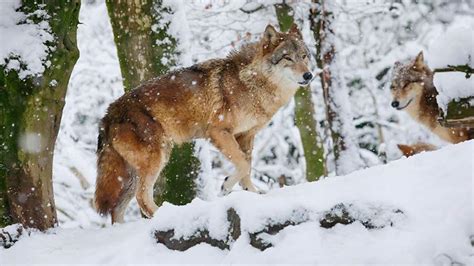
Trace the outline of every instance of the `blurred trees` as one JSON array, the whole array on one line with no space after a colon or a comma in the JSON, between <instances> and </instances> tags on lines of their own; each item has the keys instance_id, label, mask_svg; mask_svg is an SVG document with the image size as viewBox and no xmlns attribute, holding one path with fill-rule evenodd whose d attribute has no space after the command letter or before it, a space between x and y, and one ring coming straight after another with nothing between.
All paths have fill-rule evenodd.
<instances>
[{"instance_id":1,"label":"blurred trees","mask_svg":"<svg viewBox=\"0 0 474 266\"><path fill-rule=\"evenodd\" d=\"M313 0L314 5L310 10L309 18L311 28L316 44L316 65L322 71L319 75L326 112L326 122L332 142L332 150L335 161L335 171L337 175L342 175L361 168L363 164L359 154L357 144L353 142L351 134L353 127L347 91L343 80L338 76L337 67L335 59L336 53L334 42L335 38L332 24L334 19L334 11L330 9L330 5L324 0Z\"/></svg>"},{"instance_id":2,"label":"blurred trees","mask_svg":"<svg viewBox=\"0 0 474 266\"><path fill-rule=\"evenodd\" d=\"M306 165L306 179L309 181L317 181L322 176L327 174L324 155L324 149L319 135L317 131L317 122L315 119L315 108L311 98L311 86L299 88L294 97L295 103L295 123L298 128L303 148ZM275 4L275 10L281 31L285 32L288 31L294 22L293 9L287 4L284 2L280 4Z\"/></svg>"},{"instance_id":3,"label":"blurred trees","mask_svg":"<svg viewBox=\"0 0 474 266\"><path fill-rule=\"evenodd\" d=\"M39 23L40 19L34 16L43 13L39 9L47 11L49 26L56 39L47 43L48 47L53 47L48 57L49 64L45 64L46 70L39 76L31 76L21 79L18 72L14 70L7 70L4 66L0 66L0 125L1 129L0 140L0 227L12 223L20 223L24 226L45 230L56 225L57 221L52 184L52 167L54 146L59 128L66 91L71 73L79 55L76 43L76 34L80 4L79 0L66 1L52 0L43 0L42 4L32 1L22 1L21 9L34 23Z\"/></svg>"},{"instance_id":4,"label":"blurred trees","mask_svg":"<svg viewBox=\"0 0 474 266\"><path fill-rule=\"evenodd\" d=\"M106 0L107 6L117 48L125 91L130 91L143 82L166 73L170 68L176 64L176 40L167 33L169 23L165 18L166 14L171 14L171 10L163 6L161 0L127 1L120 1ZM180 146L174 147L169 161L156 184L155 191L155 200L159 206L164 200L176 204L184 204L190 202L195 196L194 182L199 172L199 160L194 157L194 143L187 143Z\"/></svg>"}]
</instances>

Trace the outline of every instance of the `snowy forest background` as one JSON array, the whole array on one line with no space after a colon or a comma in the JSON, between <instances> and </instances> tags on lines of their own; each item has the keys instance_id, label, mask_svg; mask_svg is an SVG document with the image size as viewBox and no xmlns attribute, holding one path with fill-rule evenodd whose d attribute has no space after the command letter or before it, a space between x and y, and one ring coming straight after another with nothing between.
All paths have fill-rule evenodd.
<instances>
[{"instance_id":1,"label":"snowy forest background","mask_svg":"<svg viewBox=\"0 0 474 266\"><path fill-rule=\"evenodd\" d=\"M466 265L474 259L473 140L450 146L403 111L392 109L390 86L395 61L408 62L423 50L427 65L433 68L466 64L472 73L472 56L474 52L474 2L470 0L334 0L277 0L261 1L239 0L189 0L117 1L112 0L48 1L46 5L34 1L7 0L0 3L0 244L0 263L92 263L177 263L243 263L390 263L450 265ZM170 69L185 67L213 58L223 57L246 43L259 40L267 24L289 26L289 16L297 24L312 55L312 72L316 77L307 91L301 90L255 138L252 163L252 181L265 195L235 191L226 196L219 196L224 178L234 171L232 164L206 140L196 140L194 145L182 146L169 171L165 169L166 182L156 185L155 198L158 203L165 200L152 219L143 219L134 198L127 211L124 224L110 225L110 217L101 217L94 208L98 124L110 103L142 81L133 76L140 65L155 76ZM467 73L447 72L434 79L441 96L449 100L466 97L472 112L473 78ZM158 37L151 57L143 59L137 50L144 48L141 41L130 49L120 39L130 33ZM404 159L397 144L429 143L441 149ZM327 92L322 89L321 73L330 73L331 85ZM141 23L150 29L146 33L129 30ZM120 10L136 3L142 5L134 10ZM199 169L194 168L193 153L200 163ZM205 239L182 248L197 237ZM332 61L317 60L327 56L335 55ZM141 16L149 10L153 16Z\"/></svg>"},{"instance_id":2,"label":"snowy forest background","mask_svg":"<svg viewBox=\"0 0 474 266\"><path fill-rule=\"evenodd\" d=\"M334 74L343 81L341 91L347 93L349 102L345 114L351 122L351 138L356 142L365 167L384 163L379 154L385 152L387 162L400 158L401 154L396 145L424 142L442 146L443 142L403 112L390 108L391 96L388 86L391 76L391 68L394 62L411 59L421 50L427 52L433 44L443 38L443 34L451 27L468 24L473 18L474 2L461 0L455 1L360 1L343 0L335 2L333 9L337 12L333 26L335 30L338 71ZM66 227L103 226L109 222L97 214L92 207L92 201L96 172L95 159L98 120L104 115L107 105L124 93L117 54L111 27L104 1L89 1L82 2L78 32L78 44L81 55L73 71L68 88L61 126L56 145L53 177L55 198L60 225ZM268 23L278 25L273 4L280 1L165 1L175 12L171 19L170 31L178 40L178 67L191 65L213 57L224 57L230 51L246 42L257 40ZM305 182L304 175L305 168L299 135L293 119L294 101L276 114L269 127L258 134L255 144L252 174L254 181L261 190L278 189L281 175L287 177L285 182L289 185ZM233 168L214 147L204 140L198 140L195 149L201 163L200 177L197 181L197 196L210 201L217 196L224 178ZM309 48L315 53L314 40L309 28L308 16L310 1L288 1L294 9L294 16L302 31ZM330 153L331 142L324 129L325 114L320 82L312 82L311 87L316 115L324 141L326 153ZM137 204L133 202L126 219L133 220L140 218ZM334 167L329 155L328 164L330 175Z\"/></svg>"}]
</instances>

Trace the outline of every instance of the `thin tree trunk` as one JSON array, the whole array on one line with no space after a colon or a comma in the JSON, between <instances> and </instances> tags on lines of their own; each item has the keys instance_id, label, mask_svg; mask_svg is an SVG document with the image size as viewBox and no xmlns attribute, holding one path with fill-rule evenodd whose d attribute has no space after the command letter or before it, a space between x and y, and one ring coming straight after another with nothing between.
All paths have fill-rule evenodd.
<instances>
[{"instance_id":1,"label":"thin tree trunk","mask_svg":"<svg viewBox=\"0 0 474 266\"><path fill-rule=\"evenodd\" d=\"M326 109L326 115L328 126L333 144L333 151L335 159L335 168L336 174L345 174L359 168L363 165L355 143L353 143L349 135L350 127L347 120L345 122L343 117L352 115L347 110L349 106L348 96L344 84L336 80L331 70L334 66L335 48L329 36L334 34L333 30L331 27L331 22L334 18L334 14L327 10L327 5L324 0L312 0L316 7L310 8L310 19L311 27L316 43L316 61L318 68L322 70L320 77L321 86L323 90L323 96Z\"/></svg>"},{"instance_id":2,"label":"thin tree trunk","mask_svg":"<svg viewBox=\"0 0 474 266\"><path fill-rule=\"evenodd\" d=\"M47 59L52 63L40 77L20 79L16 71L7 71L2 66L0 73L0 191L1 202L0 209L0 226L12 223L20 223L24 226L45 230L56 225L57 221L52 182L52 167L54 147L60 124L66 91L70 76L79 54L76 44L76 34L80 5L80 1L45 0L40 3L46 5L42 8L52 17L48 20L52 31L56 38L51 45L56 47ZM39 3L32 1L24 1L21 10L26 13L31 13L38 9Z\"/></svg>"},{"instance_id":3,"label":"thin tree trunk","mask_svg":"<svg viewBox=\"0 0 474 266\"><path fill-rule=\"evenodd\" d=\"M165 14L171 15L171 10L162 6L162 0L144 0L140 1L124 0L119 1L107 0L107 6L114 34L125 90L129 91L145 81L166 73L170 68L176 64L176 40L167 33L168 24L159 23ZM194 144L190 143L174 147L169 161L155 187L155 199L159 205L165 200L174 204L185 204L191 201L195 196L195 185L194 181L198 174L199 162L194 156Z\"/></svg>"},{"instance_id":4,"label":"thin tree trunk","mask_svg":"<svg viewBox=\"0 0 474 266\"><path fill-rule=\"evenodd\" d=\"M303 148L306 165L306 179L309 181L317 181L322 176L326 175L326 169L324 157L324 149L317 131L315 116L315 109L311 97L311 91L309 87L307 88L299 88L294 97L295 103L295 122L297 127L298 127ZM289 30L294 21L293 14L293 10L286 2L281 4L276 4L275 9L281 32Z\"/></svg>"}]
</instances>

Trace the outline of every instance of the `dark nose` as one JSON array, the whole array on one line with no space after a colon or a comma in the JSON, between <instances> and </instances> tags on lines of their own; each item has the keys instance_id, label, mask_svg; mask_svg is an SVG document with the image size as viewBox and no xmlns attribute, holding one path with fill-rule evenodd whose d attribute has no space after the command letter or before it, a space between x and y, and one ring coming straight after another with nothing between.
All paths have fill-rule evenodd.
<instances>
[{"instance_id":1,"label":"dark nose","mask_svg":"<svg viewBox=\"0 0 474 266\"><path fill-rule=\"evenodd\" d=\"M312 79L313 77L312 73L311 72L307 72L303 74L303 76L304 80L308 81Z\"/></svg>"},{"instance_id":2,"label":"dark nose","mask_svg":"<svg viewBox=\"0 0 474 266\"><path fill-rule=\"evenodd\" d=\"M400 103L397 101L392 101L391 106L394 108L400 107L399 106Z\"/></svg>"}]
</instances>

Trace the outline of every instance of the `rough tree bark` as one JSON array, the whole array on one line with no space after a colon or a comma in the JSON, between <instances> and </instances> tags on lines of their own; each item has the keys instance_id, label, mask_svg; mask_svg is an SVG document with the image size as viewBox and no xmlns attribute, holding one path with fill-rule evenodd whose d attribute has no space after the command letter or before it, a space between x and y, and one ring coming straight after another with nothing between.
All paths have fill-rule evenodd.
<instances>
[{"instance_id":1,"label":"rough tree bark","mask_svg":"<svg viewBox=\"0 0 474 266\"><path fill-rule=\"evenodd\" d=\"M130 91L141 83L165 73L176 64L176 40L167 33L169 23L162 23L163 15L172 11L163 6L161 0L144 0L140 1L124 0L119 1L107 0L106 2L112 26L120 64L124 87L126 91ZM194 156L194 144L190 143L174 147L169 161L155 187L155 199L159 206L164 200L176 204L185 204L191 201L195 196L194 181L198 174L199 162Z\"/></svg>"},{"instance_id":2,"label":"rough tree bark","mask_svg":"<svg viewBox=\"0 0 474 266\"><path fill-rule=\"evenodd\" d=\"M55 40L48 44L56 47L48 59L51 63L41 76L31 77L21 80L16 71L7 71L2 66L0 73L0 167L0 226L12 223L20 223L24 226L44 230L55 226L57 222L52 183L52 167L54 147L61 119L65 96L69 79L74 66L79 56L79 52L76 43L76 34L80 4L80 0L67 1L55 0L44 0L42 9L46 10L51 17L49 21L52 32L55 36ZM36 1L30 0L22 2L21 10L26 13L31 13L38 9L40 4ZM34 144L34 149L26 149L20 144L24 141L27 145L31 140Z\"/></svg>"},{"instance_id":3,"label":"rough tree bark","mask_svg":"<svg viewBox=\"0 0 474 266\"><path fill-rule=\"evenodd\" d=\"M309 86L308 88L299 88L294 97L295 103L295 122L297 127L298 127L303 148L306 165L306 179L309 181L317 181L322 176L327 175L324 154L324 149L319 135L317 131L315 116L315 109L311 97L311 90ZM289 5L284 2L280 4L275 4L275 9L281 32L289 30L292 24L294 23L293 10Z\"/></svg>"},{"instance_id":4,"label":"rough tree bark","mask_svg":"<svg viewBox=\"0 0 474 266\"><path fill-rule=\"evenodd\" d=\"M327 3L323 0L312 0L314 5L310 10L309 18L313 34L316 44L316 61L318 68L322 70L320 74L320 79L326 111L327 124L333 144L333 151L335 159L335 170L337 175L346 174L351 171L355 170L363 165L362 161L358 152L351 154L346 153L349 149L356 150L356 144L351 142L348 132L343 128L350 126L344 124L343 115L351 115L344 110L345 106L348 102L346 92L343 90L344 86L336 80L331 72L331 68L334 63L335 51L335 47L331 38L334 34L331 24L335 14L327 9Z\"/></svg>"}]
</instances>

